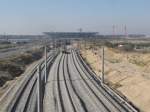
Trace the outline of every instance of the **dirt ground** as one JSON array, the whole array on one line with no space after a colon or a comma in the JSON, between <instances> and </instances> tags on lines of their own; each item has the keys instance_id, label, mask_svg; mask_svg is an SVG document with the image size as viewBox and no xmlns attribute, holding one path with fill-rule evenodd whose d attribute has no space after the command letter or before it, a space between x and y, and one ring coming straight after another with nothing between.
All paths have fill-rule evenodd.
<instances>
[{"instance_id":1,"label":"dirt ground","mask_svg":"<svg viewBox=\"0 0 150 112\"><path fill-rule=\"evenodd\" d=\"M40 59L41 58L43 54L43 50L38 48L34 49L33 49L29 51L28 51L18 54L11 56L6 58L0 59L0 87L2 87L7 81L11 81L10 82L14 79L22 74L25 70L28 65L35 61ZM3 87L6 88L6 86Z\"/></svg>"},{"instance_id":2,"label":"dirt ground","mask_svg":"<svg viewBox=\"0 0 150 112\"><path fill-rule=\"evenodd\" d=\"M0 99L2 95L6 93L5 92L9 89L12 84L16 83L16 84L20 82L22 79L23 77L24 79L24 76L28 75L34 68L42 59L39 60L34 62L27 66L25 72L19 76L17 77L13 80L8 81L1 87L0 88Z\"/></svg>"},{"instance_id":3,"label":"dirt ground","mask_svg":"<svg viewBox=\"0 0 150 112\"><path fill-rule=\"evenodd\" d=\"M0 99L1 101L1 97L7 92L5 91L8 91L13 84L16 84L20 82L25 75L24 74L28 75L29 73L28 71L32 72L31 71L39 61L43 54L42 51L44 51L38 48L34 48L36 49L32 49L32 51L25 52L21 54L14 56L8 58L0 59ZM16 66L19 66L19 69L17 68L16 70ZM19 70L22 70L21 73ZM10 66L7 65L12 65ZM4 73L6 72L7 74ZM17 74L19 75L16 75Z\"/></svg>"},{"instance_id":4,"label":"dirt ground","mask_svg":"<svg viewBox=\"0 0 150 112\"><path fill-rule=\"evenodd\" d=\"M124 95L136 106L142 111L146 112L150 112L150 67L150 53L145 53L145 54L134 52L122 52L118 50L109 48L105 48L105 78L109 83L114 88L121 92ZM98 50L85 50L85 49L81 51L82 56L84 57L91 66L97 75L101 75L101 50L99 47Z\"/></svg>"}]
</instances>

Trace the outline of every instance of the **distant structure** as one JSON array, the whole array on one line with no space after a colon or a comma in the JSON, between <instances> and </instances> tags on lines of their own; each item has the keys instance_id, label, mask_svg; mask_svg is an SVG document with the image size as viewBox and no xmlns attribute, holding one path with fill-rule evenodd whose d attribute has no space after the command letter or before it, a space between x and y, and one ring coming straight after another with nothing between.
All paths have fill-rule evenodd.
<instances>
[{"instance_id":1,"label":"distant structure","mask_svg":"<svg viewBox=\"0 0 150 112\"><path fill-rule=\"evenodd\" d=\"M81 27L79 30L80 34L83 30Z\"/></svg>"},{"instance_id":2,"label":"distant structure","mask_svg":"<svg viewBox=\"0 0 150 112\"><path fill-rule=\"evenodd\" d=\"M96 37L98 34L98 32L81 32L82 31L80 28L80 32L44 32L43 33L51 38L83 38Z\"/></svg>"},{"instance_id":3,"label":"distant structure","mask_svg":"<svg viewBox=\"0 0 150 112\"><path fill-rule=\"evenodd\" d=\"M115 37L115 25L112 26L113 34Z\"/></svg>"},{"instance_id":4,"label":"distant structure","mask_svg":"<svg viewBox=\"0 0 150 112\"><path fill-rule=\"evenodd\" d=\"M124 29L124 33L125 37L128 37L127 28L125 24Z\"/></svg>"}]
</instances>

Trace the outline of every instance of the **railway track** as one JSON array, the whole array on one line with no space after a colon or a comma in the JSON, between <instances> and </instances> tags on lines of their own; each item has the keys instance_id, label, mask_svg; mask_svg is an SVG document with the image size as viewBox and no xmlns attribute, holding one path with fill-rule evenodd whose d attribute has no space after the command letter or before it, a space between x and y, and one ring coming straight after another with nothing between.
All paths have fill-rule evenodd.
<instances>
[{"instance_id":1,"label":"railway track","mask_svg":"<svg viewBox=\"0 0 150 112\"><path fill-rule=\"evenodd\" d=\"M37 92L36 94L37 90L37 67L35 67L30 75L27 75L29 76L24 78L26 79L24 79L19 87L19 88L16 92L14 97L11 100L6 107L6 108L3 109L3 111L10 112L37 112ZM54 60L57 55L57 54L50 53L48 57L47 64L50 69L50 66ZM41 68L41 77L43 83L44 81L44 73L45 75L44 69L45 67L44 60L36 66L39 66L40 64ZM41 91L44 91L44 86L43 84L43 90Z\"/></svg>"},{"instance_id":2,"label":"railway track","mask_svg":"<svg viewBox=\"0 0 150 112\"><path fill-rule=\"evenodd\" d=\"M100 80L95 76L94 76L92 72L86 65L83 61L79 54L77 53L73 50L69 51L71 52L70 54L66 54L62 53L57 57L50 71L48 80L47 84L45 88L44 103L44 112L137 112L137 110L135 109L130 105L126 102L124 102L117 96L112 92L102 85Z\"/></svg>"},{"instance_id":3,"label":"railway track","mask_svg":"<svg viewBox=\"0 0 150 112\"><path fill-rule=\"evenodd\" d=\"M139 112L134 107L124 100L112 90L107 86L101 83L101 81L93 72L87 65L77 51L73 50L70 50L70 53L64 54L66 53L53 54L49 55L47 62L48 67L49 71L49 75L46 86L42 83L42 103L42 107L44 112ZM37 112L37 68L35 68L30 75L24 79L20 85L19 89L16 92L14 96L6 107L3 111L4 112ZM42 82L44 82L44 70L45 65L43 60L39 65L41 65L41 76Z\"/></svg>"}]
</instances>

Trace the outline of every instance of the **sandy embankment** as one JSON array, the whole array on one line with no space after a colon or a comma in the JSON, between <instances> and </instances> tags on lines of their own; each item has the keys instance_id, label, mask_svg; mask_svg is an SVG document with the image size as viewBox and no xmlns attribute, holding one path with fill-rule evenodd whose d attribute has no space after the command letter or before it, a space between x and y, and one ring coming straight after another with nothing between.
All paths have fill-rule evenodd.
<instances>
[{"instance_id":1,"label":"sandy embankment","mask_svg":"<svg viewBox=\"0 0 150 112\"><path fill-rule=\"evenodd\" d=\"M105 77L113 87L119 91L123 94L136 106L145 112L150 112L150 67L150 53L144 54L141 53L121 52L117 50L105 48ZM99 48L99 51L86 50L82 50L82 53L83 57L86 57L86 59L96 73L97 74L99 75L101 71L101 60L100 51L101 51Z\"/></svg>"}]
</instances>

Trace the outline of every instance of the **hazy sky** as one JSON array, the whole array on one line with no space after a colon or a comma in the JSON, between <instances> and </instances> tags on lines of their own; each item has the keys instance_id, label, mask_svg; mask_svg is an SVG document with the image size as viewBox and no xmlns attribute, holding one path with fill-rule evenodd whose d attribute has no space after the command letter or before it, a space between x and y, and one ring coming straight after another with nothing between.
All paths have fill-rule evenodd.
<instances>
[{"instance_id":1,"label":"hazy sky","mask_svg":"<svg viewBox=\"0 0 150 112\"><path fill-rule=\"evenodd\" d=\"M150 0L0 0L0 34L3 34L5 32L8 34L39 34L45 31L77 31L77 29L81 28L85 31L96 31L102 34L112 34L112 26L115 25L117 26L116 31L117 35L123 33L123 26L126 25L127 27L128 33L141 33L150 34Z\"/></svg>"}]
</instances>

